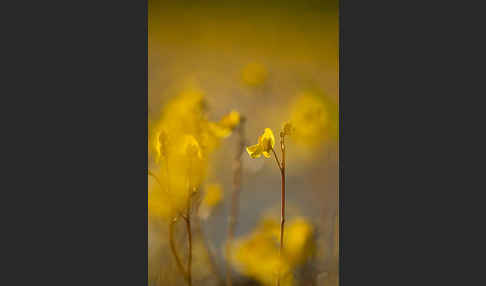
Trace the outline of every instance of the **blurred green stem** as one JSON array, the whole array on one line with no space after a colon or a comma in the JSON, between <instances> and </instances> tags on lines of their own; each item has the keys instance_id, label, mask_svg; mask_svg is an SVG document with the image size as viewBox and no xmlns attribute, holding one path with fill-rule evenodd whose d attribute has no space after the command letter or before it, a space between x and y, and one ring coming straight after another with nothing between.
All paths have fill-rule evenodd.
<instances>
[{"instance_id":1,"label":"blurred green stem","mask_svg":"<svg viewBox=\"0 0 486 286\"><path fill-rule=\"evenodd\" d=\"M162 183L161 182L159 178L149 169L148 171L148 175L153 177L159 185L161 188L161 190L164 190ZM168 193L168 190L165 190L167 193Z\"/></svg>"},{"instance_id":2,"label":"blurred green stem","mask_svg":"<svg viewBox=\"0 0 486 286\"><path fill-rule=\"evenodd\" d=\"M230 263L231 255L231 250L232 242L234 238L234 234L237 223L239 207L239 195L241 191L241 185L242 163L241 157L245 146L244 125L245 119L242 117L237 127L238 141L234 159L233 162L233 189L231 201L231 209L229 218L228 223L228 229L226 249L226 286L232 286L231 269Z\"/></svg>"},{"instance_id":3,"label":"blurred green stem","mask_svg":"<svg viewBox=\"0 0 486 286\"><path fill-rule=\"evenodd\" d=\"M188 281L187 281L189 286L192 286L192 270L191 272L192 264L192 240L191 219L191 207L192 191L190 178L191 172L191 164L189 165L188 174L188 193L186 210L186 214L184 218L185 222L186 222L186 226L188 237L188 254L187 275Z\"/></svg>"},{"instance_id":4,"label":"blurred green stem","mask_svg":"<svg viewBox=\"0 0 486 286\"><path fill-rule=\"evenodd\" d=\"M190 213L188 210L187 215L187 217L185 219L188 236L188 257L187 276L187 281L189 286L193 285L192 284L192 275L191 271L192 263L192 233L191 228Z\"/></svg>"},{"instance_id":5,"label":"blurred green stem","mask_svg":"<svg viewBox=\"0 0 486 286\"><path fill-rule=\"evenodd\" d=\"M188 277L186 271L185 271L180 259L180 258L177 252L174 241L174 225L176 222L176 220L175 219L170 222L169 223L169 239L170 243L171 251L176 261L176 264L179 270L182 274L187 283L188 281Z\"/></svg>"}]
</instances>

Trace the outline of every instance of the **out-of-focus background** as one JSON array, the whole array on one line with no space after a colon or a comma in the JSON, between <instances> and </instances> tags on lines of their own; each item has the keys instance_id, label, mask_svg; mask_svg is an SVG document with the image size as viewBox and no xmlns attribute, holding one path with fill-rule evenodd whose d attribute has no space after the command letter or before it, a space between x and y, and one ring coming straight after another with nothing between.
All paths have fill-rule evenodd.
<instances>
[{"instance_id":1,"label":"out-of-focus background","mask_svg":"<svg viewBox=\"0 0 486 286\"><path fill-rule=\"evenodd\" d=\"M301 221L305 231L310 230L305 240L313 246L301 248L306 253L293 263L291 285L338 285L338 61L339 48L338 1L252 1L165 1L149 0L148 12L149 80L149 133L166 111L167 103L185 93L196 90L204 96L208 120L217 121L232 110L238 111L246 120L244 125L246 146L256 144L265 127L274 130L278 148L279 129L289 119L296 129L287 141L287 225ZM234 133L223 140L212 154L202 191L217 183L222 191L221 200L205 213L199 213L199 234L195 236L193 266L193 285L220 285L226 270L225 249L233 179L233 159L238 140ZM252 158L244 151L241 158L243 167L238 223L235 232L235 241L248 241L271 219L280 220L280 174L273 158ZM167 223L156 216L149 216L149 285L184 285L170 251L167 235ZM268 285L257 269L265 269L266 259L260 246L249 243L244 250L246 254L230 263L233 285ZM181 222L176 228L176 246L185 262L187 242L184 227ZM303 235L296 226L295 238L297 242ZM149 158L149 168L157 169L156 162ZM149 177L149 195L155 183Z\"/></svg>"}]
</instances>

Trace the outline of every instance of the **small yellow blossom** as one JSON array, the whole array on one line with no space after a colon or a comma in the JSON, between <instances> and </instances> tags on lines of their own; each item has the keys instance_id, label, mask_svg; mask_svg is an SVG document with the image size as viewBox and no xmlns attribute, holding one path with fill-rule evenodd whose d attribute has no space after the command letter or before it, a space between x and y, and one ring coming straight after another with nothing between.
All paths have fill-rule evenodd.
<instances>
[{"instance_id":1,"label":"small yellow blossom","mask_svg":"<svg viewBox=\"0 0 486 286\"><path fill-rule=\"evenodd\" d=\"M286 235L284 239L285 245L285 255L292 265L302 264L315 250L315 246L313 242L313 227L308 221L301 217L298 217L289 222L288 228L286 231Z\"/></svg>"},{"instance_id":2,"label":"small yellow blossom","mask_svg":"<svg viewBox=\"0 0 486 286\"><path fill-rule=\"evenodd\" d=\"M258 139L258 144L250 146L246 148L249 155L253 158L258 158L263 154L266 158L270 158L271 156L270 152L273 148L275 144L275 138L273 133L271 129L270 128L266 128L263 135L261 135Z\"/></svg>"},{"instance_id":3,"label":"small yellow blossom","mask_svg":"<svg viewBox=\"0 0 486 286\"><path fill-rule=\"evenodd\" d=\"M222 138L228 137L240 122L240 114L236 111L231 111L230 113L226 115L218 122L217 123L213 122L208 122L208 126L213 135L217 137Z\"/></svg>"},{"instance_id":4,"label":"small yellow blossom","mask_svg":"<svg viewBox=\"0 0 486 286\"><path fill-rule=\"evenodd\" d=\"M216 137L217 138L224 138L228 137L231 133L231 130L227 128L225 128L218 123L212 122L208 122L208 126L209 134L206 134L206 136L211 135Z\"/></svg>"},{"instance_id":5,"label":"small yellow blossom","mask_svg":"<svg viewBox=\"0 0 486 286\"><path fill-rule=\"evenodd\" d=\"M227 115L222 118L219 123L224 127L231 129L233 129L239 124L240 120L240 116L239 112L233 110Z\"/></svg>"},{"instance_id":6,"label":"small yellow blossom","mask_svg":"<svg viewBox=\"0 0 486 286\"><path fill-rule=\"evenodd\" d=\"M291 123L290 122L286 122L286 124L285 122L282 128L284 137L285 136L290 136L293 132L293 127Z\"/></svg>"}]
</instances>

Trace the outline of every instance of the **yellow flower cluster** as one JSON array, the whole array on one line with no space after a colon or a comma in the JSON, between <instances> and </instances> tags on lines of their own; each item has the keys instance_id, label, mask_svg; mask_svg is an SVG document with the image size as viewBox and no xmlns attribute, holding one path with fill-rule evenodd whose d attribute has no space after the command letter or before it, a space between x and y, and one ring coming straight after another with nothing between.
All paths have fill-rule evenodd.
<instances>
[{"instance_id":1,"label":"yellow flower cluster","mask_svg":"<svg viewBox=\"0 0 486 286\"><path fill-rule=\"evenodd\" d=\"M197 191L204 182L209 164L210 156L218 146L222 138L229 136L235 127L239 124L240 116L238 112L233 111L217 122L209 121L207 114L207 105L205 101L203 92L197 89L190 89L185 91L165 105L160 118L149 130L149 154L159 166L154 172L160 179L157 184L150 184L154 187L149 190L149 214L167 218L173 217L186 206L188 196Z\"/></svg>"},{"instance_id":2,"label":"yellow flower cluster","mask_svg":"<svg viewBox=\"0 0 486 286\"><path fill-rule=\"evenodd\" d=\"M270 218L263 219L252 233L239 239L233 246L233 257L230 258L233 264L243 273L254 278L264 285L274 285L279 265L282 275L281 285L295 285L291 272L297 267L306 261L315 250L315 245L313 237L314 229L312 225L305 219L300 216L289 221L285 231L284 244L285 246L282 255L282 264L280 264L279 249L280 232L278 220Z\"/></svg>"}]
</instances>

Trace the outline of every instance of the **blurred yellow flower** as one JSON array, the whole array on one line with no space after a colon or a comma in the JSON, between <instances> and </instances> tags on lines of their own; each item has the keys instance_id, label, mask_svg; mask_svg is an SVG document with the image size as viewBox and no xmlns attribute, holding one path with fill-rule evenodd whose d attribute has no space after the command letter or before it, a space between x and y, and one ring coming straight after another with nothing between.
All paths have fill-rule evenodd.
<instances>
[{"instance_id":1,"label":"blurred yellow flower","mask_svg":"<svg viewBox=\"0 0 486 286\"><path fill-rule=\"evenodd\" d=\"M240 122L240 114L236 111L231 111L231 112L223 117L220 121L216 123L212 122L209 122L209 128L213 134L217 137L223 138L228 137Z\"/></svg>"},{"instance_id":2,"label":"blurred yellow flower","mask_svg":"<svg viewBox=\"0 0 486 286\"><path fill-rule=\"evenodd\" d=\"M324 141L330 139L335 138L337 134L337 106L326 97L316 92L306 91L300 93L291 106L291 121L295 128L293 129L294 133L293 140L298 143L309 147L313 147L317 146Z\"/></svg>"},{"instance_id":3,"label":"blurred yellow flower","mask_svg":"<svg viewBox=\"0 0 486 286\"><path fill-rule=\"evenodd\" d=\"M311 239L313 235L313 227L308 221L301 217L298 217L291 221L288 226L286 230L286 235L284 239L285 249L284 249L286 257L290 261L292 265L300 264L304 262L306 258L310 256L313 253L315 245Z\"/></svg>"},{"instance_id":4,"label":"blurred yellow flower","mask_svg":"<svg viewBox=\"0 0 486 286\"><path fill-rule=\"evenodd\" d=\"M199 89L192 87L183 91L167 103L162 111L159 119L154 121L149 127L149 153L154 159L155 163L159 163L161 157L165 162L161 167L154 167L152 171L160 178L159 182L152 184L149 190L149 215L165 219L170 219L182 211L187 205L188 187L192 192L197 191L206 178L212 152L217 148L222 137L215 134L211 128L211 124L216 124L222 130L229 134L240 115L236 112L229 113L219 122L215 123L208 120L207 108L203 92Z\"/></svg>"},{"instance_id":5,"label":"blurred yellow flower","mask_svg":"<svg viewBox=\"0 0 486 286\"><path fill-rule=\"evenodd\" d=\"M215 207L222 201L223 197L223 193L222 188L220 184L210 184L206 186L203 198L202 197L201 205L199 209L199 216L203 219L207 219L211 213L214 208Z\"/></svg>"},{"instance_id":6,"label":"blurred yellow flower","mask_svg":"<svg viewBox=\"0 0 486 286\"><path fill-rule=\"evenodd\" d=\"M268 73L264 66L258 63L250 63L243 68L242 73L242 78L245 83L250 86L258 86L263 84L267 78L268 74Z\"/></svg>"},{"instance_id":7,"label":"blurred yellow flower","mask_svg":"<svg viewBox=\"0 0 486 286\"><path fill-rule=\"evenodd\" d=\"M271 156L270 152L273 148L275 144L275 138L273 133L271 129L269 128L265 128L263 136L262 134L258 139L258 143L254 145L247 147L246 149L251 158L258 158L263 154L266 158L270 158Z\"/></svg>"},{"instance_id":8,"label":"blurred yellow flower","mask_svg":"<svg viewBox=\"0 0 486 286\"><path fill-rule=\"evenodd\" d=\"M233 129L239 124L240 120L240 113L236 111L232 110L230 113L222 118L219 123L224 127L231 129Z\"/></svg>"},{"instance_id":9,"label":"blurred yellow flower","mask_svg":"<svg viewBox=\"0 0 486 286\"><path fill-rule=\"evenodd\" d=\"M293 285L294 283L291 273L293 269L304 263L307 258L314 252L313 229L312 225L303 218L299 217L289 221L288 228L286 229L285 244L282 260L280 262L279 249L279 241L280 233L278 220L271 218L265 218L260 222L252 233L239 239L234 246L234 255L230 259L233 264L243 273L256 279L264 285L274 285L277 273L280 264L282 277L280 285Z\"/></svg>"}]
</instances>

